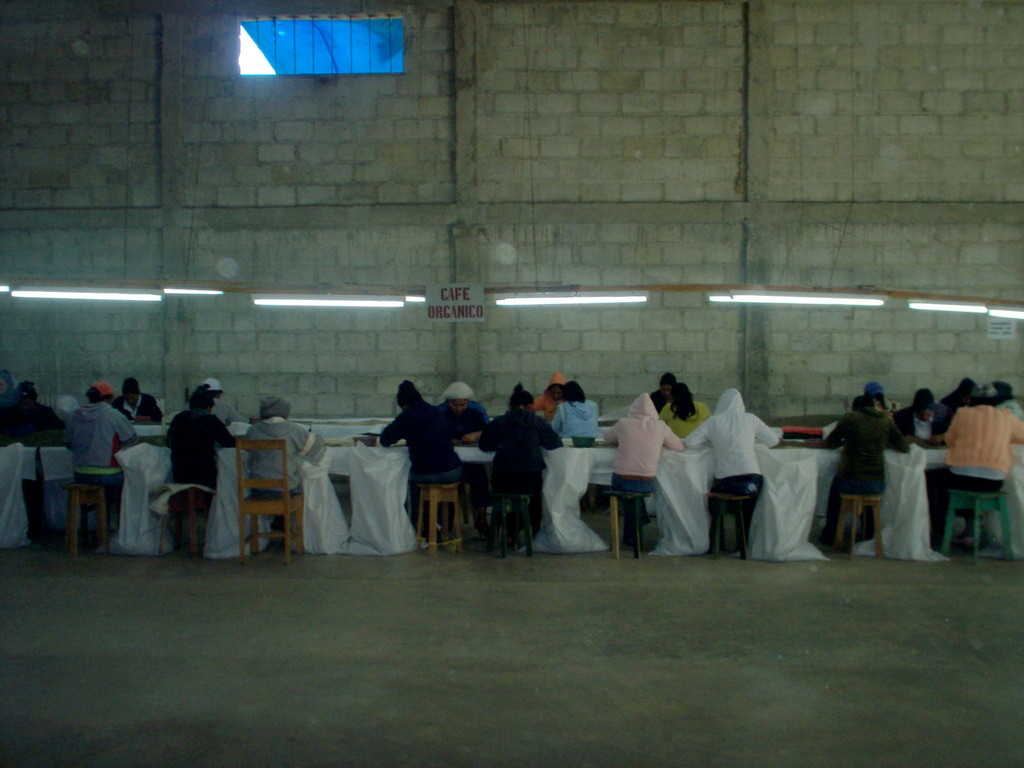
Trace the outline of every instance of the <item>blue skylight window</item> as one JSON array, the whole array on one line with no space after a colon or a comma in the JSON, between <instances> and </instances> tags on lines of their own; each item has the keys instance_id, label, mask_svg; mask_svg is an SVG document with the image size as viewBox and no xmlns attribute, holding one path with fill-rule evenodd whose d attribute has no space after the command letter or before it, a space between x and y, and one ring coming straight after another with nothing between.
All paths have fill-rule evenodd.
<instances>
[{"instance_id":1,"label":"blue skylight window","mask_svg":"<svg viewBox=\"0 0 1024 768\"><path fill-rule=\"evenodd\" d=\"M241 21L240 26L240 45L239 66L241 75L326 75L349 74L391 74L403 72L404 36L402 19L397 17L380 18L316 19L277 18Z\"/></svg>"}]
</instances>

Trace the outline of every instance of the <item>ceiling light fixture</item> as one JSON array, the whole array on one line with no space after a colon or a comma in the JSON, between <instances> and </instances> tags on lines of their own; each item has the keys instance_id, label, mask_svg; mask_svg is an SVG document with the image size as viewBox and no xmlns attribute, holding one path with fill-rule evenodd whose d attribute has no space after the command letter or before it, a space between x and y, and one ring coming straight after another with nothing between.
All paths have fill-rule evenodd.
<instances>
[{"instance_id":1,"label":"ceiling light fixture","mask_svg":"<svg viewBox=\"0 0 1024 768\"><path fill-rule=\"evenodd\" d=\"M709 301L723 303L749 303L795 305L832 305L855 306L882 306L885 302L885 297L877 294L849 294L822 292L742 291L737 290L722 294L709 294Z\"/></svg>"},{"instance_id":2,"label":"ceiling light fixture","mask_svg":"<svg viewBox=\"0 0 1024 768\"><path fill-rule=\"evenodd\" d=\"M648 299L647 292L627 293L610 293L592 292L570 293L552 293L519 294L502 297L496 300L496 304L504 306L536 306L559 305L589 305L635 303L645 303Z\"/></svg>"},{"instance_id":3,"label":"ceiling light fixture","mask_svg":"<svg viewBox=\"0 0 1024 768\"><path fill-rule=\"evenodd\" d=\"M397 308L405 306L402 298L395 296L381 296L377 297L361 296L327 295L305 295L299 294L289 295L267 294L257 294L253 296L253 304L264 306L278 306L324 308Z\"/></svg>"},{"instance_id":4,"label":"ceiling light fixture","mask_svg":"<svg viewBox=\"0 0 1024 768\"><path fill-rule=\"evenodd\" d=\"M162 289L164 294L189 295L223 295L224 291L219 290L207 289L179 288L166 287Z\"/></svg>"},{"instance_id":5,"label":"ceiling light fixture","mask_svg":"<svg viewBox=\"0 0 1024 768\"><path fill-rule=\"evenodd\" d=\"M1024 320L1024 308L1004 308L1000 309L996 308L990 308L988 314L991 316Z\"/></svg>"},{"instance_id":6,"label":"ceiling light fixture","mask_svg":"<svg viewBox=\"0 0 1024 768\"><path fill-rule=\"evenodd\" d=\"M948 301L916 301L911 300L907 303L911 309L937 311L959 312L983 314L988 312L988 308L984 304Z\"/></svg>"},{"instance_id":7,"label":"ceiling light fixture","mask_svg":"<svg viewBox=\"0 0 1024 768\"><path fill-rule=\"evenodd\" d=\"M56 290L46 289L25 288L10 291L13 298L49 299L88 300L117 301L158 302L162 300L162 295L153 293L133 292L100 289L87 291Z\"/></svg>"}]
</instances>

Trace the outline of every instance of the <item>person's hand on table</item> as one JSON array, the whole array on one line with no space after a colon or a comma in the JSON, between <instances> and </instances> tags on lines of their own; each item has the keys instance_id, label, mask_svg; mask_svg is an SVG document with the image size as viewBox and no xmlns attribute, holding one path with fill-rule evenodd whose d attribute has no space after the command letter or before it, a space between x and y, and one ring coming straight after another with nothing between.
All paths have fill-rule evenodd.
<instances>
[{"instance_id":1,"label":"person's hand on table","mask_svg":"<svg viewBox=\"0 0 1024 768\"><path fill-rule=\"evenodd\" d=\"M477 444L482 433L481 431L475 431L477 432L468 433L462 436L461 440L462 444L467 445L472 445Z\"/></svg>"}]
</instances>

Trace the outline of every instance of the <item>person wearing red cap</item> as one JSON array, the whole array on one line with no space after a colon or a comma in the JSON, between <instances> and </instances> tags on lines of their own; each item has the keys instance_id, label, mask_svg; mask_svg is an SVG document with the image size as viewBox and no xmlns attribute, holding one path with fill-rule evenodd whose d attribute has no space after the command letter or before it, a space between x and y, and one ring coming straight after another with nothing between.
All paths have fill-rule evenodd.
<instances>
[{"instance_id":1,"label":"person wearing red cap","mask_svg":"<svg viewBox=\"0 0 1024 768\"><path fill-rule=\"evenodd\" d=\"M117 452L138 442L138 436L134 428L123 414L112 407L114 392L110 384L104 381L99 381L92 384L86 394L89 404L78 408L70 417L65 428L64 441L73 454L75 482L105 486L108 509L117 508L123 479L123 473L115 457Z\"/></svg>"}]
</instances>

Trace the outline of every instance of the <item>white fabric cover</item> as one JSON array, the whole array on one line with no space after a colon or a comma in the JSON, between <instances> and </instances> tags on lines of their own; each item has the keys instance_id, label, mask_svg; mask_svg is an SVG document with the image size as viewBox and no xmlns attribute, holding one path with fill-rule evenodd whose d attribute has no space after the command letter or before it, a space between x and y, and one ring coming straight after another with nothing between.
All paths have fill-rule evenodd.
<instances>
[{"instance_id":1,"label":"white fabric cover","mask_svg":"<svg viewBox=\"0 0 1024 768\"><path fill-rule=\"evenodd\" d=\"M307 461L301 462L300 469L304 498L303 516L304 534L303 539L304 551L311 554L338 554L344 552L350 536L348 523L344 517L341 504L329 477L331 456L325 451L316 464Z\"/></svg>"},{"instance_id":2,"label":"white fabric cover","mask_svg":"<svg viewBox=\"0 0 1024 768\"><path fill-rule=\"evenodd\" d=\"M204 558L219 559L237 558L239 554L239 533L238 516L239 512L237 482L236 448L216 448L217 472L217 493L213 496L207 522L203 552ZM269 532L271 520L267 517L261 517L258 521L259 531ZM267 538L259 538L259 551L264 550L270 542ZM251 544L246 544L246 553L251 555Z\"/></svg>"},{"instance_id":3,"label":"white fabric cover","mask_svg":"<svg viewBox=\"0 0 1024 768\"><path fill-rule=\"evenodd\" d=\"M24 465L31 460L34 469L34 453L27 452L22 444L16 443L0 449L0 548L11 548L29 545L30 541L27 535L28 527L28 518L22 490L22 481L25 471Z\"/></svg>"},{"instance_id":4,"label":"white fabric cover","mask_svg":"<svg viewBox=\"0 0 1024 768\"><path fill-rule=\"evenodd\" d=\"M748 557L752 559L778 561L828 560L808 539L814 518L818 484L818 465L814 456L807 453L806 449L771 451L760 445L756 449L758 461L764 477L764 486L758 500L748 537Z\"/></svg>"},{"instance_id":5,"label":"white fabric cover","mask_svg":"<svg viewBox=\"0 0 1024 768\"><path fill-rule=\"evenodd\" d=\"M67 493L61 486L73 482L74 475L72 453L64 447L42 447L39 452L44 483L43 488L43 507L46 527L52 530L61 530L65 528L67 505ZM95 526L90 526L90 530Z\"/></svg>"},{"instance_id":6,"label":"white fabric cover","mask_svg":"<svg viewBox=\"0 0 1024 768\"><path fill-rule=\"evenodd\" d=\"M930 548L930 521L924 473L928 453L918 446L912 445L909 453L904 454L891 450L885 450L885 467L886 485L882 500L882 532L884 553L887 558L928 561L944 561L948 559ZM875 551L874 539L856 544L856 551L859 555L872 556Z\"/></svg>"},{"instance_id":7,"label":"white fabric cover","mask_svg":"<svg viewBox=\"0 0 1024 768\"><path fill-rule=\"evenodd\" d=\"M170 449L143 443L132 446L117 453L116 457L124 472L124 484L121 496L120 520L118 531L111 536L109 544L111 554L126 555L157 555L173 550L173 536L164 536L164 551L160 551L161 528L165 525L166 518L155 515L150 511L149 502L150 492L166 482L170 473Z\"/></svg>"},{"instance_id":8,"label":"white fabric cover","mask_svg":"<svg viewBox=\"0 0 1024 768\"><path fill-rule=\"evenodd\" d=\"M416 533L405 509L410 465L407 450L357 444L347 453L351 484L353 510L350 540L345 550L346 555L394 555L413 551L416 547Z\"/></svg>"},{"instance_id":9,"label":"white fabric cover","mask_svg":"<svg viewBox=\"0 0 1024 768\"><path fill-rule=\"evenodd\" d=\"M709 518L706 505L706 494L713 480L713 455L710 449L684 451L680 453L664 452L656 477L656 486L653 501L661 539L651 554L673 556L701 555L707 552L709 544Z\"/></svg>"},{"instance_id":10,"label":"white fabric cover","mask_svg":"<svg viewBox=\"0 0 1024 768\"><path fill-rule=\"evenodd\" d=\"M542 490L543 508L541 528L533 539L533 549L538 552L561 554L593 552L606 550L610 547L580 519L580 498L585 494L589 480L594 452L589 449L569 450L564 448L551 451L544 450L545 469Z\"/></svg>"}]
</instances>

